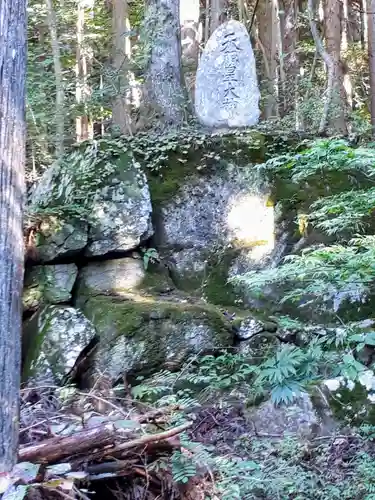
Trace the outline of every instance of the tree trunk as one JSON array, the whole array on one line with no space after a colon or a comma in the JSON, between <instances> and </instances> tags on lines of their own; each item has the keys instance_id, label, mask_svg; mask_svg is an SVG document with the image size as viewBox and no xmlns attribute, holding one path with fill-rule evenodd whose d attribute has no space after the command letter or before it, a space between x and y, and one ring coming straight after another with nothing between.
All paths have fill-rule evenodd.
<instances>
[{"instance_id":1,"label":"tree trunk","mask_svg":"<svg viewBox=\"0 0 375 500\"><path fill-rule=\"evenodd\" d=\"M263 113L263 117L267 119L278 116L277 95L277 44L278 38L277 15L275 3L273 1L261 0L258 6L257 12L258 30L258 41L263 57L263 77L262 79L265 83L267 94L265 98L265 103Z\"/></svg>"},{"instance_id":2,"label":"tree trunk","mask_svg":"<svg viewBox=\"0 0 375 500\"><path fill-rule=\"evenodd\" d=\"M56 17L52 2L52 0L46 0L46 4L48 16L48 20L54 64L54 68L56 89L56 112L55 116L56 132L55 143L56 157L59 158L64 155L64 137L65 129L64 125L65 119L63 78L59 44L57 33L56 21Z\"/></svg>"},{"instance_id":3,"label":"tree trunk","mask_svg":"<svg viewBox=\"0 0 375 500\"><path fill-rule=\"evenodd\" d=\"M367 11L367 20L368 46L369 66L370 82L371 112L372 135L375 137L375 0L368 0Z\"/></svg>"},{"instance_id":4,"label":"tree trunk","mask_svg":"<svg viewBox=\"0 0 375 500\"><path fill-rule=\"evenodd\" d=\"M190 102L193 102L194 96L196 72L198 66L200 42L201 42L199 27L199 0L191 0L187 3L182 0L180 0L180 18L181 34L182 56L182 64L185 86L187 90Z\"/></svg>"},{"instance_id":5,"label":"tree trunk","mask_svg":"<svg viewBox=\"0 0 375 500\"><path fill-rule=\"evenodd\" d=\"M298 24L297 20L298 14L298 0L284 0L280 5L281 14L279 14L280 22L282 57L285 80L283 87L283 115L296 111L298 99L298 88L299 66L299 61L297 49L298 37Z\"/></svg>"},{"instance_id":6,"label":"tree trunk","mask_svg":"<svg viewBox=\"0 0 375 500\"><path fill-rule=\"evenodd\" d=\"M228 7L228 0L211 0L211 5L210 28L210 36L214 32L216 28L226 20L226 11Z\"/></svg>"},{"instance_id":7,"label":"tree trunk","mask_svg":"<svg viewBox=\"0 0 375 500\"><path fill-rule=\"evenodd\" d=\"M363 49L365 49L368 42L368 36L369 38L368 31L368 24L369 18L368 20L368 15L366 15L367 10L367 6L368 0L362 0L361 23L363 26L361 32L363 35L361 39L361 44Z\"/></svg>"},{"instance_id":8,"label":"tree trunk","mask_svg":"<svg viewBox=\"0 0 375 500\"><path fill-rule=\"evenodd\" d=\"M347 134L346 113L346 99L344 85L344 67L341 61L341 2L338 0L325 0L324 5L325 36L326 40L326 49L330 59L330 71L332 94L330 98L331 105L328 111L328 127L337 133L343 134Z\"/></svg>"},{"instance_id":9,"label":"tree trunk","mask_svg":"<svg viewBox=\"0 0 375 500\"><path fill-rule=\"evenodd\" d=\"M145 92L144 99L147 110L149 126L153 123L157 126L177 126L183 123L187 116L187 106L186 91L184 87L181 68L181 56L179 6L179 0L147 0L145 18L145 30L147 37L146 47L149 51L147 65L145 72Z\"/></svg>"},{"instance_id":10,"label":"tree trunk","mask_svg":"<svg viewBox=\"0 0 375 500\"><path fill-rule=\"evenodd\" d=\"M1 0L0 5L0 108L1 112L0 131L0 365L1 369L0 386L0 472L10 471L16 460L18 440L20 365L21 309L24 258L23 243L23 233L24 173L26 136L25 113L26 38L26 0Z\"/></svg>"},{"instance_id":11,"label":"tree trunk","mask_svg":"<svg viewBox=\"0 0 375 500\"><path fill-rule=\"evenodd\" d=\"M340 58L341 33L340 24L340 12L335 12L335 7L339 7L337 0L327 0L325 11L326 33L326 39L327 51L324 47L321 39L319 35L315 20L315 8L313 0L308 0L308 12L311 31L316 47L317 51L322 58L327 68L327 87L323 112L320 123L319 129L319 133L326 134L328 129L339 134L347 134L345 114L345 99L343 85L343 70Z\"/></svg>"},{"instance_id":12,"label":"tree trunk","mask_svg":"<svg viewBox=\"0 0 375 500\"><path fill-rule=\"evenodd\" d=\"M117 77L117 94L113 101L112 112L113 126L118 128L121 134L132 134L131 125L129 103L126 95L129 87L129 61L131 54L131 45L129 33L130 31L130 25L128 15L128 4L127 0L113 0L112 18L113 40L113 64Z\"/></svg>"},{"instance_id":13,"label":"tree trunk","mask_svg":"<svg viewBox=\"0 0 375 500\"><path fill-rule=\"evenodd\" d=\"M350 13L350 4L348 0L343 0L342 3L343 10L342 21L341 48L341 53L346 60L349 47L349 44L352 40L351 32ZM353 88L350 76L349 71L346 71L343 77L343 85L345 90L346 96L346 100L350 109L353 109Z\"/></svg>"},{"instance_id":14,"label":"tree trunk","mask_svg":"<svg viewBox=\"0 0 375 500\"><path fill-rule=\"evenodd\" d=\"M77 14L76 35L77 39L76 56L76 100L80 110L80 114L76 119L76 140L79 142L93 138L93 127L91 122L87 113L87 108L85 103L90 93L90 90L88 84L88 72L90 60L85 38L85 6L86 4L84 0L78 0L77 9Z\"/></svg>"}]
</instances>

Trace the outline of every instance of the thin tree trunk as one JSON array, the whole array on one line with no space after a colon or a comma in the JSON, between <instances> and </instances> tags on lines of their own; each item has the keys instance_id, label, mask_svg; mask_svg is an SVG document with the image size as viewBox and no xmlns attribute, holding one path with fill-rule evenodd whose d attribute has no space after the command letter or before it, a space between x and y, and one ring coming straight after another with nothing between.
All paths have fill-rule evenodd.
<instances>
[{"instance_id":1,"label":"thin tree trunk","mask_svg":"<svg viewBox=\"0 0 375 500\"><path fill-rule=\"evenodd\" d=\"M210 34L209 30L210 24L210 0L205 0L205 15L204 34L204 43L206 44L209 38L209 34Z\"/></svg>"},{"instance_id":2,"label":"thin tree trunk","mask_svg":"<svg viewBox=\"0 0 375 500\"><path fill-rule=\"evenodd\" d=\"M181 59L185 86L191 103L194 101L195 81L199 58L199 51L201 39L201 35L199 29L199 4L198 0L190 0L186 4L184 0L180 0L180 17L181 39L182 52Z\"/></svg>"},{"instance_id":3,"label":"thin tree trunk","mask_svg":"<svg viewBox=\"0 0 375 500\"><path fill-rule=\"evenodd\" d=\"M369 37L368 32L368 15L366 15L367 10L367 6L368 0L362 0L362 10L361 17L362 21L361 24L363 24L363 33L362 44L362 48L365 49L368 42Z\"/></svg>"},{"instance_id":4,"label":"thin tree trunk","mask_svg":"<svg viewBox=\"0 0 375 500\"><path fill-rule=\"evenodd\" d=\"M238 4L238 20L243 23L244 23L245 17L245 7L244 0L237 0Z\"/></svg>"},{"instance_id":5,"label":"thin tree trunk","mask_svg":"<svg viewBox=\"0 0 375 500\"><path fill-rule=\"evenodd\" d=\"M10 471L17 458L19 409L21 314L21 303L23 280L24 251L23 244L23 220L25 147L26 143L25 108L26 46L26 0L1 0L0 5L0 106L1 113L0 130L0 365L1 369L0 384L0 472Z\"/></svg>"},{"instance_id":6,"label":"thin tree trunk","mask_svg":"<svg viewBox=\"0 0 375 500\"><path fill-rule=\"evenodd\" d=\"M264 59L264 73L267 92L263 114L265 119L269 119L278 115L277 102L277 50L278 32L276 6L274 1L268 1L262 0L257 9L258 33L259 40Z\"/></svg>"},{"instance_id":7,"label":"thin tree trunk","mask_svg":"<svg viewBox=\"0 0 375 500\"><path fill-rule=\"evenodd\" d=\"M211 0L211 6L210 29L210 36L226 19L226 12L228 5L228 0Z\"/></svg>"},{"instance_id":8,"label":"thin tree trunk","mask_svg":"<svg viewBox=\"0 0 375 500\"><path fill-rule=\"evenodd\" d=\"M55 145L56 153L56 157L59 158L64 155L64 144L65 120L64 99L65 101L63 82L62 68L60 56L60 50L57 32L56 21L56 17L52 2L52 0L46 0L47 11L48 15L48 20L54 64L54 68L56 91L56 112L55 116L56 130Z\"/></svg>"},{"instance_id":9,"label":"thin tree trunk","mask_svg":"<svg viewBox=\"0 0 375 500\"><path fill-rule=\"evenodd\" d=\"M367 16L368 38L368 51L369 63L370 85L371 116L372 132L373 137L375 137L375 0L368 0L367 9Z\"/></svg>"},{"instance_id":10,"label":"thin tree trunk","mask_svg":"<svg viewBox=\"0 0 375 500\"><path fill-rule=\"evenodd\" d=\"M114 100L112 107L112 112L113 126L118 127L121 134L132 134L129 105L126 95L129 87L129 61L131 54L131 45L129 33L130 31L130 25L128 15L128 4L127 0L113 0L112 18L113 40L113 64L117 77L117 89L118 93Z\"/></svg>"},{"instance_id":11,"label":"thin tree trunk","mask_svg":"<svg viewBox=\"0 0 375 500\"><path fill-rule=\"evenodd\" d=\"M334 7L337 6L337 0L330 0L330 4L327 7L327 15L332 17L327 21L329 28L327 36L327 51L324 47L319 35L315 20L315 14L313 0L308 0L308 10L311 32L318 52L322 58L327 68L327 87L325 103L319 127L319 134L325 134L328 128L330 127L339 133L346 133L347 131L345 119L344 104L342 96L342 74L340 56L340 36L339 39L339 47L337 52L337 15L339 20L339 14L334 11ZM338 106L334 108L337 116L331 118L334 96L338 102Z\"/></svg>"},{"instance_id":12,"label":"thin tree trunk","mask_svg":"<svg viewBox=\"0 0 375 500\"><path fill-rule=\"evenodd\" d=\"M188 104L181 69L181 50L179 4L179 0L148 0L146 7L145 24L150 50L147 67L145 72L144 101L148 125L154 125L162 128L181 125L186 120Z\"/></svg>"},{"instance_id":13,"label":"thin tree trunk","mask_svg":"<svg viewBox=\"0 0 375 500\"><path fill-rule=\"evenodd\" d=\"M87 80L88 76L89 60L84 31L85 25L85 2L82 0L78 0L77 11L76 38L77 39L76 56L76 98L77 104L81 105L81 113L76 119L76 140L79 142L93 138L93 127L88 115L85 103L90 93Z\"/></svg>"},{"instance_id":14,"label":"thin tree trunk","mask_svg":"<svg viewBox=\"0 0 375 500\"><path fill-rule=\"evenodd\" d=\"M325 0L324 5L325 36L326 40L326 50L330 57L331 65L332 93L332 102L333 106L329 109L329 113L328 117L329 127L337 133L343 134L347 134L346 113L346 95L344 87L344 67L341 61L341 27L342 5L340 0Z\"/></svg>"},{"instance_id":15,"label":"thin tree trunk","mask_svg":"<svg viewBox=\"0 0 375 500\"><path fill-rule=\"evenodd\" d=\"M315 12L314 7L313 0L308 0L308 11L310 26L311 31L317 51L322 58L327 68L328 73L328 77L327 94L324 108L319 127L319 133L324 133L327 127L328 122L328 118L329 108L331 103L332 97L332 70L333 72L331 58L325 49L319 35L315 20Z\"/></svg>"},{"instance_id":16,"label":"thin tree trunk","mask_svg":"<svg viewBox=\"0 0 375 500\"><path fill-rule=\"evenodd\" d=\"M341 52L345 57L347 53L349 47L350 37L350 20L349 15L350 9L349 0L343 0L342 4L343 8L342 24L341 45ZM346 94L346 98L349 108L353 109L353 89L352 84L348 70L343 77L343 84Z\"/></svg>"},{"instance_id":17,"label":"thin tree trunk","mask_svg":"<svg viewBox=\"0 0 375 500\"><path fill-rule=\"evenodd\" d=\"M285 0L280 6L283 14L279 14L280 20L280 24L282 55L283 67L285 76L284 87L284 106L283 113L287 114L296 110L298 95L299 58L297 50L298 36L298 0Z\"/></svg>"}]
</instances>

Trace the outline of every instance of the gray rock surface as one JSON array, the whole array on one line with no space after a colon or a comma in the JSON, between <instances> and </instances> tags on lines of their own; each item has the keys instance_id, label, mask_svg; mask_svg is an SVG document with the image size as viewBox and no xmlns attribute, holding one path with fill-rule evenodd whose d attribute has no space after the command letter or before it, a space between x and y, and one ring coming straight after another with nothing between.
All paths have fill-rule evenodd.
<instances>
[{"instance_id":1,"label":"gray rock surface","mask_svg":"<svg viewBox=\"0 0 375 500\"><path fill-rule=\"evenodd\" d=\"M41 303L54 304L69 302L71 298L71 292L75 282L78 272L76 264L61 264L59 265L54 265L36 266L26 270L24 283L23 298L23 307L24 311L31 310L38 308Z\"/></svg>"},{"instance_id":2,"label":"gray rock surface","mask_svg":"<svg viewBox=\"0 0 375 500\"><path fill-rule=\"evenodd\" d=\"M103 255L110 252L131 250L136 248L141 242L147 240L153 233L151 218L152 209L149 189L145 175L141 170L139 165L133 160L128 163L125 172L120 170L110 183L98 191L94 198L92 210L92 221L89 231L89 241L86 251L86 255Z\"/></svg>"},{"instance_id":3,"label":"gray rock surface","mask_svg":"<svg viewBox=\"0 0 375 500\"><path fill-rule=\"evenodd\" d=\"M245 265L241 265L241 272L262 268L276 257L281 259L284 249L284 241L281 242L282 252L275 230L275 215L273 206L269 205L270 192L267 184L251 165L240 167L223 163L212 176L193 176L185 180L178 192L159 206L155 212L155 242L159 252L168 263L176 284L186 289L197 289L203 286L210 288L210 263L216 275L220 273L223 286L230 275L230 270L240 256L246 255Z\"/></svg>"},{"instance_id":4,"label":"gray rock surface","mask_svg":"<svg viewBox=\"0 0 375 500\"><path fill-rule=\"evenodd\" d=\"M100 373L105 372L113 382L124 373L143 371L150 373L166 368L171 369L179 368L188 356L233 345L233 335L229 323L223 316L220 310L202 303L192 304L187 300L171 297L167 300L156 297L129 296L126 300L119 300L109 296L95 296L89 298L83 306L84 314L94 323L100 337L99 347L90 366Z\"/></svg>"},{"instance_id":5,"label":"gray rock surface","mask_svg":"<svg viewBox=\"0 0 375 500\"><path fill-rule=\"evenodd\" d=\"M145 278L146 273L142 260L128 257L100 262L90 263L79 271L79 283L77 291L79 297L81 294L88 295L112 294L117 295L126 294L130 292L137 292Z\"/></svg>"},{"instance_id":6,"label":"gray rock surface","mask_svg":"<svg viewBox=\"0 0 375 500\"><path fill-rule=\"evenodd\" d=\"M236 337L241 340L247 340L260 333L266 330L264 323L252 317L248 317L242 321L238 330L236 333Z\"/></svg>"},{"instance_id":7,"label":"gray rock surface","mask_svg":"<svg viewBox=\"0 0 375 500\"><path fill-rule=\"evenodd\" d=\"M231 20L219 26L211 36L206 45L200 60L196 77L195 98L195 110L198 118L203 125L211 127L240 127L253 126L258 122L260 113L259 108L260 93L258 87L254 54L246 28L238 21Z\"/></svg>"},{"instance_id":8,"label":"gray rock surface","mask_svg":"<svg viewBox=\"0 0 375 500\"><path fill-rule=\"evenodd\" d=\"M96 331L92 323L77 309L66 306L48 306L35 314L24 326L23 336L25 340L24 345L27 353L24 365L24 373L28 379L31 375L33 380L44 380L49 377L53 379L55 384L61 384L65 376L71 371L84 348L95 338Z\"/></svg>"},{"instance_id":9,"label":"gray rock surface","mask_svg":"<svg viewBox=\"0 0 375 500\"><path fill-rule=\"evenodd\" d=\"M131 250L150 237L153 232L151 217L152 208L149 190L146 178L139 165L130 153L121 151L117 154L113 152L109 160L104 143L102 151L96 142L92 148L80 153L74 152L61 163L53 165L44 175L31 196L29 209L53 209L57 215L44 220L37 239L37 251L39 260L43 262L51 261L57 258L68 257L85 251L86 255L93 256L104 255L108 253ZM82 216L73 218L70 212L74 209L86 209Z\"/></svg>"},{"instance_id":10,"label":"gray rock surface","mask_svg":"<svg viewBox=\"0 0 375 500\"><path fill-rule=\"evenodd\" d=\"M56 217L42 222L38 235L38 239L36 247L37 255L37 260L44 263L50 262L59 258L73 257L78 254L86 247L88 240L88 225L85 221L71 218L66 221L60 221Z\"/></svg>"},{"instance_id":11,"label":"gray rock surface","mask_svg":"<svg viewBox=\"0 0 375 500\"><path fill-rule=\"evenodd\" d=\"M287 406L275 406L270 400L260 405L259 407L250 409L246 412L247 419L253 423L255 433L263 433L282 437L286 435L296 435L305 438L315 437L321 435L327 435L335 429L335 424L331 412L327 403L319 400L318 407L309 395L305 393L292 404Z\"/></svg>"}]
</instances>

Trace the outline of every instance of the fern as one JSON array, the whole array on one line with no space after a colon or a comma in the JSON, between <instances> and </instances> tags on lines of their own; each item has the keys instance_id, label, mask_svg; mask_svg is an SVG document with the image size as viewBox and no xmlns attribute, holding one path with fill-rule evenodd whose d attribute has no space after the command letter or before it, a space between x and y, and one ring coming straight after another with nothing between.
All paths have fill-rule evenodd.
<instances>
[{"instance_id":1,"label":"fern","mask_svg":"<svg viewBox=\"0 0 375 500\"><path fill-rule=\"evenodd\" d=\"M195 476L197 471L193 458L179 451L175 451L172 456L171 460L172 464L172 472L174 481L178 483L188 483L189 479Z\"/></svg>"},{"instance_id":2,"label":"fern","mask_svg":"<svg viewBox=\"0 0 375 500\"><path fill-rule=\"evenodd\" d=\"M373 185L375 174L375 150L371 148L351 148L344 140L325 140L315 142L307 149L298 154L284 155L270 160L259 168L275 179L282 178L282 183L291 186L286 199L281 199L281 203L293 203L293 197L303 202L306 210L308 223L330 235L335 235L340 238L334 245L307 248L299 255L288 255L281 266L260 271L254 271L231 280L246 288L249 293L259 296L265 286L275 283L286 286L286 292L281 302L298 302L300 307L315 303L322 309L333 303L335 311L344 298L353 303L363 301L372 290L372 286L375 276L375 236L365 233L366 229L370 230L371 218L375 205L375 189Z\"/></svg>"},{"instance_id":3,"label":"fern","mask_svg":"<svg viewBox=\"0 0 375 500\"><path fill-rule=\"evenodd\" d=\"M311 212L307 219L316 227L322 230L329 235L335 235L341 232L346 232L351 231L357 233L362 232L370 226L371 221L370 217L375 209L375 188L358 190L352 190L332 196L320 199L311 204Z\"/></svg>"}]
</instances>

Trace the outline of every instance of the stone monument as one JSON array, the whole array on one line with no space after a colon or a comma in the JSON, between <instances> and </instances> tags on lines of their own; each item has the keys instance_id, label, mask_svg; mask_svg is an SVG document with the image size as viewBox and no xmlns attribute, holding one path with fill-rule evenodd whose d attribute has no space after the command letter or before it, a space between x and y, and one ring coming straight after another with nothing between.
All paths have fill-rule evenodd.
<instances>
[{"instance_id":1,"label":"stone monument","mask_svg":"<svg viewBox=\"0 0 375 500\"><path fill-rule=\"evenodd\" d=\"M243 24L237 21L231 20L218 27L211 36L206 45L200 60L196 77L195 96L195 111L200 122L206 126L216 128L232 128L252 126L258 122L260 113L259 108L260 94L257 81L255 60L249 36Z\"/></svg>"}]
</instances>

